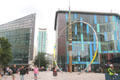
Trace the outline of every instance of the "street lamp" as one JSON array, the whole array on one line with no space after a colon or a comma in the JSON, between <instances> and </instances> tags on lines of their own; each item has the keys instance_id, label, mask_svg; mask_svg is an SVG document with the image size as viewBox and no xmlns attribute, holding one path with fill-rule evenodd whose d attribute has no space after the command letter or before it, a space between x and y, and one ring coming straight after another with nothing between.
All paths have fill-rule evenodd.
<instances>
[{"instance_id":1,"label":"street lamp","mask_svg":"<svg viewBox=\"0 0 120 80\"><path fill-rule=\"evenodd\" d=\"M39 61L39 69L40 67L40 51L38 55L38 61L39 59L38 63Z\"/></svg>"}]
</instances>

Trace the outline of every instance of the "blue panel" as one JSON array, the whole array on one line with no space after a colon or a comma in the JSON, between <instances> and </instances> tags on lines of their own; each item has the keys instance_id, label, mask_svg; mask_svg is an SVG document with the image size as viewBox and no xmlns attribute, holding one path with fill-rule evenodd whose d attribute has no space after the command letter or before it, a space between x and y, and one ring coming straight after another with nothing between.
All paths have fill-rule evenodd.
<instances>
[{"instance_id":1,"label":"blue panel","mask_svg":"<svg viewBox=\"0 0 120 80\"><path fill-rule=\"evenodd\" d=\"M117 43L118 51L120 51L120 47L119 40L117 40Z\"/></svg>"},{"instance_id":2,"label":"blue panel","mask_svg":"<svg viewBox=\"0 0 120 80\"><path fill-rule=\"evenodd\" d=\"M117 22L115 22L115 29L117 32Z\"/></svg>"},{"instance_id":3,"label":"blue panel","mask_svg":"<svg viewBox=\"0 0 120 80\"><path fill-rule=\"evenodd\" d=\"M90 62L92 59L92 43L90 43Z\"/></svg>"},{"instance_id":4,"label":"blue panel","mask_svg":"<svg viewBox=\"0 0 120 80\"><path fill-rule=\"evenodd\" d=\"M77 24L75 24L75 35L77 35Z\"/></svg>"},{"instance_id":5,"label":"blue panel","mask_svg":"<svg viewBox=\"0 0 120 80\"><path fill-rule=\"evenodd\" d=\"M101 43L99 41L99 53L101 53Z\"/></svg>"},{"instance_id":6,"label":"blue panel","mask_svg":"<svg viewBox=\"0 0 120 80\"><path fill-rule=\"evenodd\" d=\"M78 60L80 63L80 56L78 56Z\"/></svg>"},{"instance_id":7,"label":"blue panel","mask_svg":"<svg viewBox=\"0 0 120 80\"><path fill-rule=\"evenodd\" d=\"M75 13L74 15L74 19L77 19L78 15L78 14Z\"/></svg>"},{"instance_id":8,"label":"blue panel","mask_svg":"<svg viewBox=\"0 0 120 80\"><path fill-rule=\"evenodd\" d=\"M80 20L81 21L84 19L81 17ZM81 26L83 26L83 23L80 23Z\"/></svg>"},{"instance_id":9,"label":"blue panel","mask_svg":"<svg viewBox=\"0 0 120 80\"><path fill-rule=\"evenodd\" d=\"M115 30L114 33L114 39L117 40L117 34Z\"/></svg>"},{"instance_id":10,"label":"blue panel","mask_svg":"<svg viewBox=\"0 0 120 80\"><path fill-rule=\"evenodd\" d=\"M83 40L83 34L81 34L81 38L82 46L82 51L84 51L84 47Z\"/></svg>"},{"instance_id":11,"label":"blue panel","mask_svg":"<svg viewBox=\"0 0 120 80\"><path fill-rule=\"evenodd\" d=\"M67 64L69 64L69 53L67 51Z\"/></svg>"},{"instance_id":12,"label":"blue panel","mask_svg":"<svg viewBox=\"0 0 120 80\"><path fill-rule=\"evenodd\" d=\"M96 51L96 42L94 42L94 51Z\"/></svg>"},{"instance_id":13,"label":"blue panel","mask_svg":"<svg viewBox=\"0 0 120 80\"><path fill-rule=\"evenodd\" d=\"M74 45L72 42L72 50L74 51L75 50Z\"/></svg>"},{"instance_id":14,"label":"blue panel","mask_svg":"<svg viewBox=\"0 0 120 80\"><path fill-rule=\"evenodd\" d=\"M115 16L112 16L113 22L115 21Z\"/></svg>"},{"instance_id":15,"label":"blue panel","mask_svg":"<svg viewBox=\"0 0 120 80\"><path fill-rule=\"evenodd\" d=\"M108 22L108 16L105 16L105 22Z\"/></svg>"},{"instance_id":16,"label":"blue panel","mask_svg":"<svg viewBox=\"0 0 120 80\"><path fill-rule=\"evenodd\" d=\"M79 42L80 37L79 39L79 35L77 35L77 39Z\"/></svg>"},{"instance_id":17,"label":"blue panel","mask_svg":"<svg viewBox=\"0 0 120 80\"><path fill-rule=\"evenodd\" d=\"M94 51L96 51L96 37L94 32Z\"/></svg>"},{"instance_id":18,"label":"blue panel","mask_svg":"<svg viewBox=\"0 0 120 80\"><path fill-rule=\"evenodd\" d=\"M86 64L91 62L72 62L72 64ZM98 62L94 62L91 64L101 64Z\"/></svg>"},{"instance_id":19,"label":"blue panel","mask_svg":"<svg viewBox=\"0 0 120 80\"><path fill-rule=\"evenodd\" d=\"M105 35L104 39L105 37L105 41L107 41L107 32L104 32L104 37Z\"/></svg>"},{"instance_id":20,"label":"blue panel","mask_svg":"<svg viewBox=\"0 0 120 80\"><path fill-rule=\"evenodd\" d=\"M78 61L80 61L80 51L78 51Z\"/></svg>"},{"instance_id":21,"label":"blue panel","mask_svg":"<svg viewBox=\"0 0 120 80\"><path fill-rule=\"evenodd\" d=\"M84 51L84 44L82 42L82 51Z\"/></svg>"},{"instance_id":22,"label":"blue panel","mask_svg":"<svg viewBox=\"0 0 120 80\"><path fill-rule=\"evenodd\" d=\"M87 33L89 33L89 25L87 23Z\"/></svg>"},{"instance_id":23,"label":"blue panel","mask_svg":"<svg viewBox=\"0 0 120 80\"><path fill-rule=\"evenodd\" d=\"M94 15L94 24L97 24L97 17L98 16Z\"/></svg>"},{"instance_id":24,"label":"blue panel","mask_svg":"<svg viewBox=\"0 0 120 80\"><path fill-rule=\"evenodd\" d=\"M103 51L103 53L108 53L108 51Z\"/></svg>"},{"instance_id":25,"label":"blue panel","mask_svg":"<svg viewBox=\"0 0 120 80\"><path fill-rule=\"evenodd\" d=\"M78 56L80 56L80 49L78 52Z\"/></svg>"},{"instance_id":26,"label":"blue panel","mask_svg":"<svg viewBox=\"0 0 120 80\"><path fill-rule=\"evenodd\" d=\"M96 42L96 37L94 32L94 36L93 39L94 37L94 42Z\"/></svg>"},{"instance_id":27,"label":"blue panel","mask_svg":"<svg viewBox=\"0 0 120 80\"><path fill-rule=\"evenodd\" d=\"M83 43L83 34L81 34L81 40Z\"/></svg>"},{"instance_id":28,"label":"blue panel","mask_svg":"<svg viewBox=\"0 0 120 80\"><path fill-rule=\"evenodd\" d=\"M65 15L66 23L68 20L68 13L66 13Z\"/></svg>"},{"instance_id":29,"label":"blue panel","mask_svg":"<svg viewBox=\"0 0 120 80\"><path fill-rule=\"evenodd\" d=\"M97 26L97 32L100 32L100 28L98 23Z\"/></svg>"}]
</instances>

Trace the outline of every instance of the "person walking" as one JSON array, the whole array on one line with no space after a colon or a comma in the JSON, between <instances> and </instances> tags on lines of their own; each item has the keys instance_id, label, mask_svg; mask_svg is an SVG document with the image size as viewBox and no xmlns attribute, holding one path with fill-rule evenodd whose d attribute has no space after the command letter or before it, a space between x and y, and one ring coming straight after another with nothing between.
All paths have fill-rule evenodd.
<instances>
[{"instance_id":1,"label":"person walking","mask_svg":"<svg viewBox=\"0 0 120 80\"><path fill-rule=\"evenodd\" d=\"M20 80L24 80L24 76L26 73L26 71L23 65L20 69Z\"/></svg>"},{"instance_id":2,"label":"person walking","mask_svg":"<svg viewBox=\"0 0 120 80\"><path fill-rule=\"evenodd\" d=\"M108 68L108 72L110 76L110 80L114 80L115 77L119 75L115 72L113 64L110 64L110 67Z\"/></svg>"},{"instance_id":3,"label":"person walking","mask_svg":"<svg viewBox=\"0 0 120 80\"><path fill-rule=\"evenodd\" d=\"M56 67L53 67L53 76L57 76L57 71Z\"/></svg>"},{"instance_id":4,"label":"person walking","mask_svg":"<svg viewBox=\"0 0 120 80\"><path fill-rule=\"evenodd\" d=\"M38 70L38 68L35 64L34 73L34 79L37 80Z\"/></svg>"},{"instance_id":5,"label":"person walking","mask_svg":"<svg viewBox=\"0 0 120 80\"><path fill-rule=\"evenodd\" d=\"M2 80L2 73L1 75L2 69L0 67L0 80Z\"/></svg>"},{"instance_id":6,"label":"person walking","mask_svg":"<svg viewBox=\"0 0 120 80\"><path fill-rule=\"evenodd\" d=\"M0 73L0 80L2 80L1 77L2 79L1 71Z\"/></svg>"},{"instance_id":7,"label":"person walking","mask_svg":"<svg viewBox=\"0 0 120 80\"><path fill-rule=\"evenodd\" d=\"M18 71L16 65L14 63L12 70L12 76L13 80L15 80L15 76Z\"/></svg>"}]
</instances>

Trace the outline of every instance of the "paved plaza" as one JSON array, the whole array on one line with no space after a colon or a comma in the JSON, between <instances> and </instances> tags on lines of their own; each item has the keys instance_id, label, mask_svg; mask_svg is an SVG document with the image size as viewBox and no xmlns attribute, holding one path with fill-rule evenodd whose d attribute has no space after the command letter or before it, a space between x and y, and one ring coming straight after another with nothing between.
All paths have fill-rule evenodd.
<instances>
[{"instance_id":1,"label":"paved plaza","mask_svg":"<svg viewBox=\"0 0 120 80\"><path fill-rule=\"evenodd\" d=\"M68 73L70 72L58 72L58 73L57 77L53 77L53 75L52 71L48 71L44 72L39 72L38 80L105 80L105 75L101 73L86 73L84 72L79 74L78 72ZM25 75L25 79L23 80L34 80L34 76L33 72L29 72L31 73ZM12 77L10 76L5 76L1 79L4 80L12 80ZM20 78L19 74L16 74L16 79L14 80L20 80Z\"/></svg>"}]
</instances>

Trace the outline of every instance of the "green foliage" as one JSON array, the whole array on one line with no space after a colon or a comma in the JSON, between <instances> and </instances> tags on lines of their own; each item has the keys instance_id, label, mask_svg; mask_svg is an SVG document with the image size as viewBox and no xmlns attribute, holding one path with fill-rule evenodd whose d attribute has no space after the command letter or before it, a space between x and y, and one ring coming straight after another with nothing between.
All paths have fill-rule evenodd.
<instances>
[{"instance_id":1,"label":"green foliage","mask_svg":"<svg viewBox=\"0 0 120 80\"><path fill-rule=\"evenodd\" d=\"M13 58L11 50L11 45L8 41L8 39L6 39L3 37L1 37L0 40L0 65L3 65L4 66L8 64L12 59Z\"/></svg>"},{"instance_id":2,"label":"green foliage","mask_svg":"<svg viewBox=\"0 0 120 80\"><path fill-rule=\"evenodd\" d=\"M48 62L45 57L46 53L40 53L39 51L38 56L37 55L34 63L34 64L40 67L42 66L47 67Z\"/></svg>"}]
</instances>

